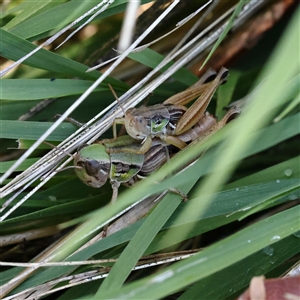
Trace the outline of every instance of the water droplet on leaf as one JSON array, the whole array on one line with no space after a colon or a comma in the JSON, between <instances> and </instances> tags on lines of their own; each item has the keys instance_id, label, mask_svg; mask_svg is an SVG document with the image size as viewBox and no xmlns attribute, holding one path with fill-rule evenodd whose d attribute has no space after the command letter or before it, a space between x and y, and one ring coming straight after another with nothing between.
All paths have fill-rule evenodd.
<instances>
[{"instance_id":1,"label":"water droplet on leaf","mask_svg":"<svg viewBox=\"0 0 300 300\"><path fill-rule=\"evenodd\" d=\"M289 169L284 170L284 175L288 177L289 177L293 174L293 170L289 168Z\"/></svg>"},{"instance_id":2,"label":"water droplet on leaf","mask_svg":"<svg viewBox=\"0 0 300 300\"><path fill-rule=\"evenodd\" d=\"M263 249L264 253L268 255L268 256L272 256L274 252L274 248L273 248L269 246L268 246Z\"/></svg>"},{"instance_id":3,"label":"water droplet on leaf","mask_svg":"<svg viewBox=\"0 0 300 300\"><path fill-rule=\"evenodd\" d=\"M274 236L273 236L271 240L271 241L275 241L280 240L280 236L276 236L278 235Z\"/></svg>"}]
</instances>

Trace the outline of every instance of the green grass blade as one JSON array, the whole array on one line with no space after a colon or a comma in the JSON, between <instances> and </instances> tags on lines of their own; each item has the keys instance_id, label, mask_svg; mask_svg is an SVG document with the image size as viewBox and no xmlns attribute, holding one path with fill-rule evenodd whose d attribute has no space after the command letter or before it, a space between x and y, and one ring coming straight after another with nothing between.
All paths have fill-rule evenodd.
<instances>
[{"instance_id":1,"label":"green grass blade","mask_svg":"<svg viewBox=\"0 0 300 300\"><path fill-rule=\"evenodd\" d=\"M84 65L56 54L43 49L40 49L39 51L29 58L22 63L37 68L43 69L58 74L69 75L73 77L77 76L84 79L89 79L91 80L99 78L99 72L95 71L90 72L86 74L88 67ZM36 48L36 46L29 42L0 28L1 42L1 56L15 61L21 58ZM104 80L105 83L110 83L114 86L126 88L128 86L117 80L109 77Z\"/></svg>"},{"instance_id":2,"label":"green grass blade","mask_svg":"<svg viewBox=\"0 0 300 300\"><path fill-rule=\"evenodd\" d=\"M1 120L1 127L0 138L21 139L36 140L54 123L46 122L19 121L18 121ZM61 141L63 140L73 133L74 133L77 128L76 126L70 123L64 123L59 125L57 129L51 134L50 134L46 140L51 141Z\"/></svg>"},{"instance_id":3,"label":"green grass blade","mask_svg":"<svg viewBox=\"0 0 300 300\"><path fill-rule=\"evenodd\" d=\"M242 288L245 288L249 283L253 276L265 274L299 253L299 241L292 235L274 244L270 247L268 246L262 250L257 252L242 260L220 271L197 282L183 294L177 300L198 300L200 294L202 299L224 299Z\"/></svg>"},{"instance_id":4,"label":"green grass blade","mask_svg":"<svg viewBox=\"0 0 300 300\"><path fill-rule=\"evenodd\" d=\"M161 228L172 214L180 203L180 195L178 197L179 199L174 199L170 197L163 199L152 212L135 235L126 248L122 253L118 260L111 270L109 275L104 281L97 293L96 296L100 297L103 291L112 291L118 289L120 289L123 284L131 272L131 271L150 244L154 238Z\"/></svg>"},{"instance_id":5,"label":"green grass blade","mask_svg":"<svg viewBox=\"0 0 300 300\"><path fill-rule=\"evenodd\" d=\"M97 2L91 1L81 3L77 1L68 1L57 6L49 9L38 14L32 17L25 20L21 23L10 30L11 33L16 35L25 39L33 38L42 34L48 33L49 34L51 30L56 29L59 23L60 26L66 25L74 20L79 17L97 4ZM62 19L64 21L62 24ZM72 18L69 17L72 16ZM44 21L47 20L47 22Z\"/></svg>"},{"instance_id":6,"label":"green grass blade","mask_svg":"<svg viewBox=\"0 0 300 300\"><path fill-rule=\"evenodd\" d=\"M0 99L9 100L35 100L47 98L53 98L66 96L71 95L77 95L81 94L93 84L93 81L84 80L60 79L5 79L1 81L0 95ZM109 88L104 88L100 86L94 91L105 91Z\"/></svg>"},{"instance_id":7,"label":"green grass blade","mask_svg":"<svg viewBox=\"0 0 300 300\"><path fill-rule=\"evenodd\" d=\"M66 74L73 76L77 76L81 78L90 79L96 79L99 73L95 72L88 73L84 72L89 68L81 64L71 60L64 58L59 55L50 52L43 49L40 49L39 51L25 61L24 64L34 67L46 70L57 73ZM1 39L1 55L6 58L16 61L30 52L36 48L36 46L25 40L2 29L0 29Z\"/></svg>"},{"instance_id":8,"label":"green grass blade","mask_svg":"<svg viewBox=\"0 0 300 300\"><path fill-rule=\"evenodd\" d=\"M235 10L231 16L226 27L223 32L218 39L214 45L212 49L206 58L202 65L200 69L202 69L204 66L209 60L215 51L221 43L226 36L230 30L233 24L235 17L239 15L242 10L243 6L250 0L240 0Z\"/></svg>"},{"instance_id":9,"label":"green grass blade","mask_svg":"<svg viewBox=\"0 0 300 300\"><path fill-rule=\"evenodd\" d=\"M2 28L8 31L10 30L24 21L25 21L37 14L38 14L43 11L56 6L60 4L59 2L64 2L64 0L57 1L49 0L45 0L43 1L35 2L29 1L25 1L14 7L14 11L20 11L20 13L18 14L10 21L4 26ZM14 12L11 9L10 13Z\"/></svg>"},{"instance_id":10,"label":"green grass blade","mask_svg":"<svg viewBox=\"0 0 300 300\"><path fill-rule=\"evenodd\" d=\"M138 52L133 52L128 55L128 57L144 65L149 67L154 68L164 59L164 56L150 49L145 49L145 50ZM182 68L175 72L171 77L189 86L195 83L198 79L199 78L192 73L184 68ZM160 71L164 71L168 69L172 64L173 63L169 63Z\"/></svg>"},{"instance_id":11,"label":"green grass blade","mask_svg":"<svg viewBox=\"0 0 300 300\"><path fill-rule=\"evenodd\" d=\"M124 287L120 291L104 293L100 296L105 299L150 299L158 299L175 292L186 286L221 270L253 254L258 251L279 241L300 230L299 217L300 207L297 206L252 225L229 237L209 247L193 257L177 263L153 276L150 276L145 279L137 281Z\"/></svg>"},{"instance_id":12,"label":"green grass blade","mask_svg":"<svg viewBox=\"0 0 300 300\"><path fill-rule=\"evenodd\" d=\"M39 158L29 158L20 165L15 171L22 171L26 169L36 162L37 162ZM4 173L8 169L16 162L14 161L3 161L5 162L0 162L0 173Z\"/></svg>"}]
</instances>

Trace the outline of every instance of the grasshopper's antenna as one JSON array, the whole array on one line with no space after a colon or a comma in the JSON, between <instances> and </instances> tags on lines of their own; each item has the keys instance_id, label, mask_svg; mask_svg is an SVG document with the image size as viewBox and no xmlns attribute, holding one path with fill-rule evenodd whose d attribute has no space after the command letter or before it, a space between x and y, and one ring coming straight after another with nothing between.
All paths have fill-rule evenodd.
<instances>
[{"instance_id":1,"label":"grasshopper's antenna","mask_svg":"<svg viewBox=\"0 0 300 300\"><path fill-rule=\"evenodd\" d=\"M125 117L125 111L119 99L114 90L110 84L108 84L109 87L111 91L118 103L121 108L124 115Z\"/></svg>"},{"instance_id":2,"label":"grasshopper's antenna","mask_svg":"<svg viewBox=\"0 0 300 300\"><path fill-rule=\"evenodd\" d=\"M62 149L61 149L58 147L46 141L43 141L43 143L59 151L61 151L67 155L73 158L74 160L74 155L71 154ZM59 170L55 170L56 173L64 171L68 169L81 169L84 167L78 166L69 166L65 167ZM42 175L41 180L43 180L44 175L43 177Z\"/></svg>"},{"instance_id":3,"label":"grasshopper's antenna","mask_svg":"<svg viewBox=\"0 0 300 300\"><path fill-rule=\"evenodd\" d=\"M67 155L73 158L75 157L71 154L62 149L61 149L58 147L48 142L44 141L43 142L43 143L59 151L61 151Z\"/></svg>"}]
</instances>

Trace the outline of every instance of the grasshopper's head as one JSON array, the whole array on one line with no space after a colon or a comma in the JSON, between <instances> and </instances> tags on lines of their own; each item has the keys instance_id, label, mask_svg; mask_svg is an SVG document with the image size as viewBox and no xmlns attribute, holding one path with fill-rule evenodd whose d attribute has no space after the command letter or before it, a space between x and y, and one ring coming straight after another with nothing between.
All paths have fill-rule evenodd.
<instances>
[{"instance_id":1,"label":"grasshopper's head","mask_svg":"<svg viewBox=\"0 0 300 300\"><path fill-rule=\"evenodd\" d=\"M142 140L149 136L151 134L151 130L149 126L145 117L141 114L140 114L138 110L134 108L131 108L126 111L125 116L125 127L127 132L131 137L135 139Z\"/></svg>"},{"instance_id":2,"label":"grasshopper's head","mask_svg":"<svg viewBox=\"0 0 300 300\"><path fill-rule=\"evenodd\" d=\"M79 149L74 159L75 171L80 180L87 185L92 186L90 187L98 188L104 185L109 177L110 167L110 156L106 153L104 145L100 144L91 144Z\"/></svg>"}]
</instances>

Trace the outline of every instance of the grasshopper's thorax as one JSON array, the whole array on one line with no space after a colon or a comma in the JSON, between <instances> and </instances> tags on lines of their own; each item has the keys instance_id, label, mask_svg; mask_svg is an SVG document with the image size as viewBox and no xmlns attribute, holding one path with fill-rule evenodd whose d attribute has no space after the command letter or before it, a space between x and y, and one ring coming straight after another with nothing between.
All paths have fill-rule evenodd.
<instances>
[{"instance_id":1,"label":"grasshopper's thorax","mask_svg":"<svg viewBox=\"0 0 300 300\"><path fill-rule=\"evenodd\" d=\"M141 146L141 142L129 136L122 136L114 140L106 140L102 141L106 149L106 151L110 156L110 160L111 164L109 176L112 183L114 182L120 184L130 182L135 175L139 172L143 165L144 161L144 154L137 153Z\"/></svg>"},{"instance_id":2,"label":"grasshopper's thorax","mask_svg":"<svg viewBox=\"0 0 300 300\"><path fill-rule=\"evenodd\" d=\"M88 145L79 150L75 157L74 161L74 165L80 168L75 168L75 171L80 180L84 183L94 188L98 188L104 185L109 177L110 167L110 156L106 153L104 145L100 144L91 144L93 145Z\"/></svg>"},{"instance_id":3,"label":"grasshopper's thorax","mask_svg":"<svg viewBox=\"0 0 300 300\"><path fill-rule=\"evenodd\" d=\"M131 182L133 178L141 169L143 165L144 161L144 155L142 154L126 153L121 152L119 153L111 153L111 161L110 178L111 182L117 182L120 184L125 183L129 183Z\"/></svg>"},{"instance_id":4,"label":"grasshopper's thorax","mask_svg":"<svg viewBox=\"0 0 300 300\"><path fill-rule=\"evenodd\" d=\"M169 104L158 104L153 106L149 107L132 108L126 111L125 120L125 125L127 133L131 136L136 139L144 139L149 136L152 137L158 137L162 135L174 135L176 128L176 124L182 116L186 110L186 108L182 106L175 105Z\"/></svg>"}]
</instances>

